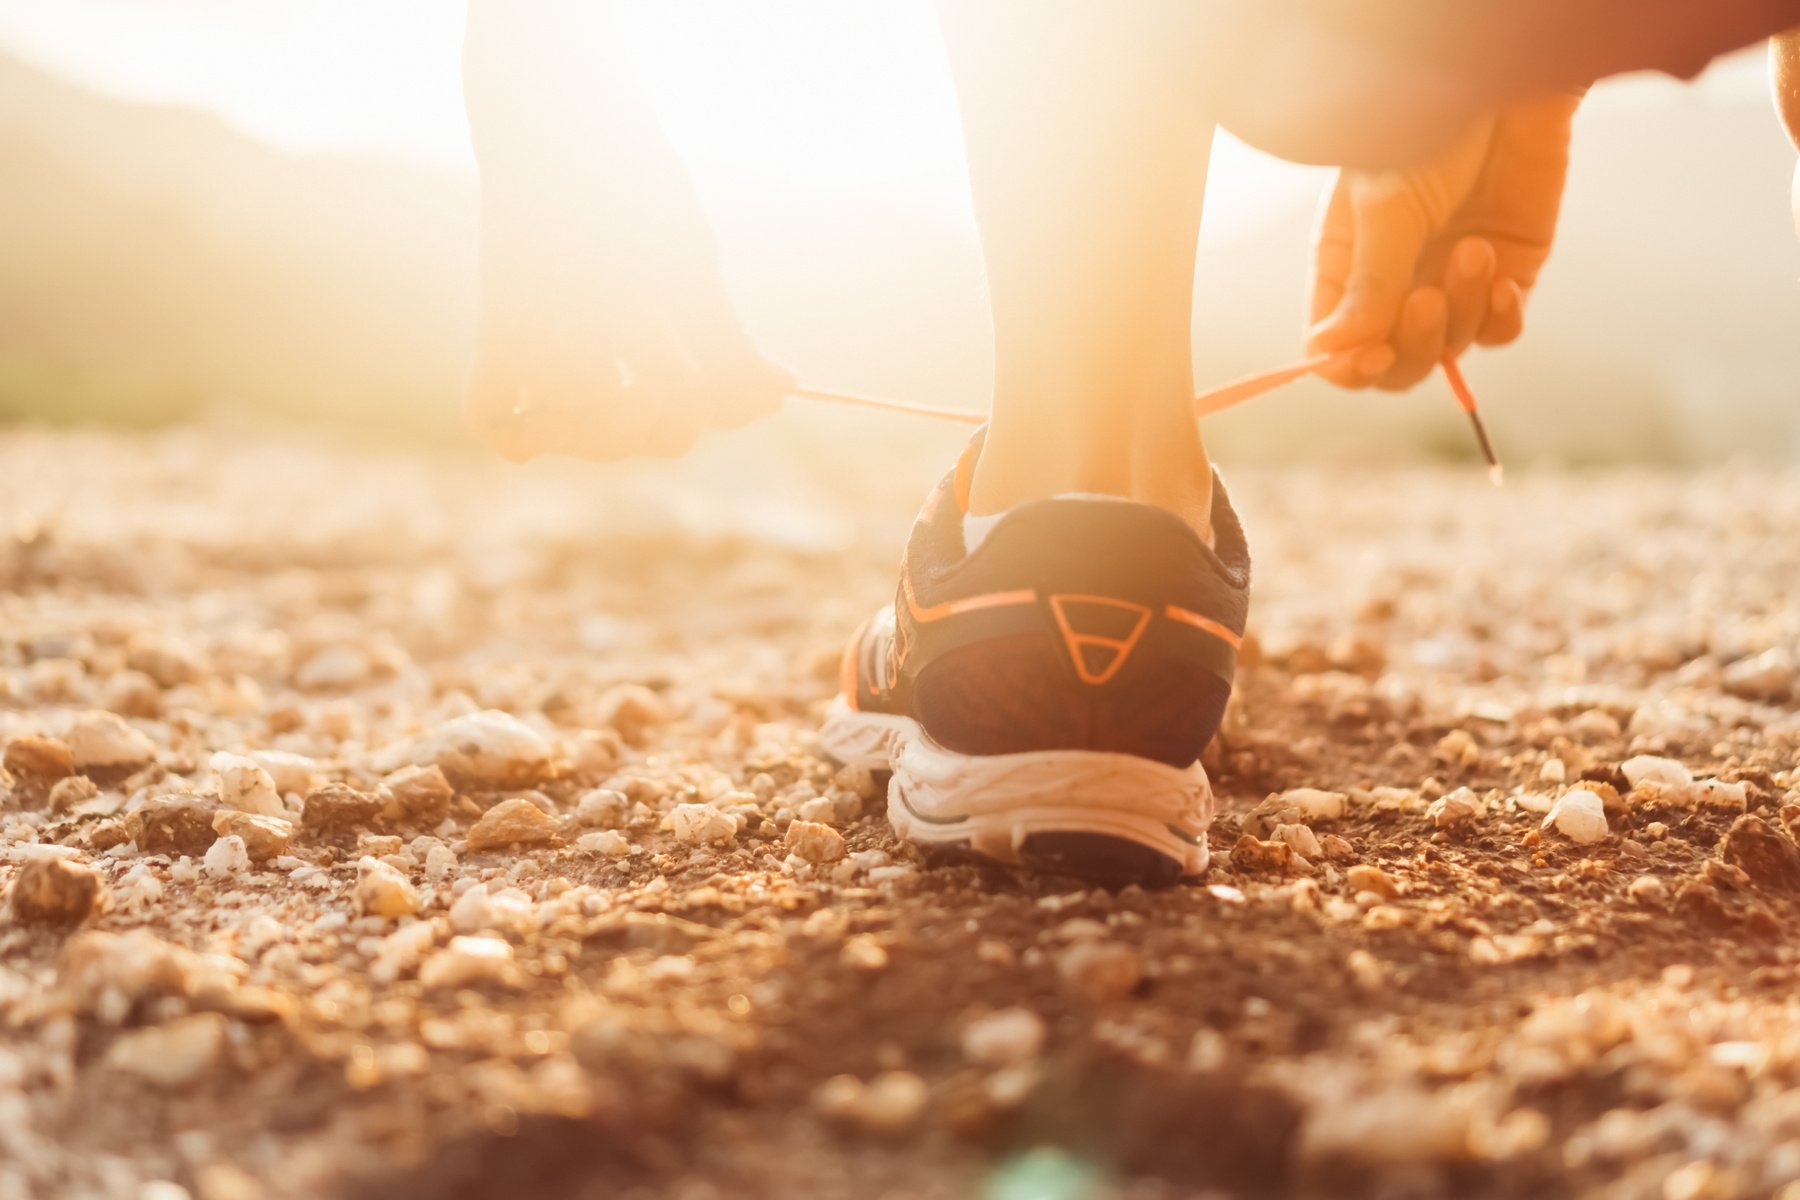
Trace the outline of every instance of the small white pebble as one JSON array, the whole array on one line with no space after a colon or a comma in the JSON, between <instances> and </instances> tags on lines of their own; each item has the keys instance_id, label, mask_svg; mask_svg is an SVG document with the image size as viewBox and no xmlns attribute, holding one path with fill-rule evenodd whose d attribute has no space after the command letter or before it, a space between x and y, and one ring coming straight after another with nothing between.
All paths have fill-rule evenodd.
<instances>
[{"instance_id":1,"label":"small white pebble","mask_svg":"<svg viewBox=\"0 0 1800 1200\"><path fill-rule=\"evenodd\" d=\"M523 933L528 931L536 925L535 907L529 895L519 888L507 887L490 890L491 884L478 884L465 891L450 909L451 926L459 933L471 934L483 932Z\"/></svg>"},{"instance_id":2,"label":"small white pebble","mask_svg":"<svg viewBox=\"0 0 1800 1200\"><path fill-rule=\"evenodd\" d=\"M232 835L216 839L203 857L203 868L206 874L215 878L232 878L243 874L250 869L250 858L243 837Z\"/></svg>"},{"instance_id":3,"label":"small white pebble","mask_svg":"<svg viewBox=\"0 0 1800 1200\"><path fill-rule=\"evenodd\" d=\"M1690 790L1692 797L1699 807L1716 811L1745 813L1748 807L1748 787L1743 781L1729 783L1715 779L1706 779L1693 784Z\"/></svg>"},{"instance_id":4,"label":"small white pebble","mask_svg":"<svg viewBox=\"0 0 1800 1200\"><path fill-rule=\"evenodd\" d=\"M670 815L670 826L679 842L694 845L727 843L736 839L737 823L735 819L709 805L688 803L675 806Z\"/></svg>"},{"instance_id":5,"label":"small white pebble","mask_svg":"<svg viewBox=\"0 0 1800 1200\"><path fill-rule=\"evenodd\" d=\"M1027 1009L1014 1007L1000 1010L975 1019L965 1028L961 1041L964 1056L973 1062L993 1066L1013 1065L1033 1060L1040 1054L1047 1038L1047 1030L1044 1022L1037 1014Z\"/></svg>"},{"instance_id":6,"label":"small white pebble","mask_svg":"<svg viewBox=\"0 0 1800 1200\"><path fill-rule=\"evenodd\" d=\"M354 889L354 897L360 911L365 915L393 919L414 914L419 908L419 896L409 881L394 867L374 857L365 856L358 861L358 876Z\"/></svg>"},{"instance_id":7,"label":"small white pebble","mask_svg":"<svg viewBox=\"0 0 1800 1200\"><path fill-rule=\"evenodd\" d=\"M1279 800L1295 809L1303 822L1310 824L1321 821L1333 821L1341 819L1345 813L1347 798L1345 793L1309 788L1298 788L1281 793Z\"/></svg>"},{"instance_id":8,"label":"small white pebble","mask_svg":"<svg viewBox=\"0 0 1800 1200\"><path fill-rule=\"evenodd\" d=\"M418 972L421 983L426 989L457 988L485 982L509 982L516 977L512 946L503 939L483 936L459 936L451 939L449 945L426 960Z\"/></svg>"},{"instance_id":9,"label":"small white pebble","mask_svg":"<svg viewBox=\"0 0 1800 1200\"><path fill-rule=\"evenodd\" d=\"M1685 765L1674 759L1645 755L1640 755L1627 760L1621 764L1620 769L1633 789L1645 783L1652 783L1664 788L1675 789L1684 788L1693 782L1692 773Z\"/></svg>"},{"instance_id":10,"label":"small white pebble","mask_svg":"<svg viewBox=\"0 0 1800 1200\"><path fill-rule=\"evenodd\" d=\"M1544 819L1543 827L1547 829L1554 827L1558 833L1578 844L1592 844L1603 840L1607 837L1609 829L1601 797L1592 791L1578 789L1567 793L1557 801Z\"/></svg>"},{"instance_id":11,"label":"small white pebble","mask_svg":"<svg viewBox=\"0 0 1800 1200\"><path fill-rule=\"evenodd\" d=\"M455 872L459 864L458 856L446 845L439 843L428 850L425 859L425 871L427 878L434 880L446 879Z\"/></svg>"},{"instance_id":12,"label":"small white pebble","mask_svg":"<svg viewBox=\"0 0 1800 1200\"><path fill-rule=\"evenodd\" d=\"M818 864L836 861L844 856L845 846L843 836L831 826L798 819L789 825L783 843L790 851L809 862Z\"/></svg>"},{"instance_id":13,"label":"small white pebble","mask_svg":"<svg viewBox=\"0 0 1800 1200\"><path fill-rule=\"evenodd\" d=\"M606 788L595 788L583 794L576 804L576 817L579 823L590 828L615 829L626 823L630 805L629 798L622 792Z\"/></svg>"},{"instance_id":14,"label":"small white pebble","mask_svg":"<svg viewBox=\"0 0 1800 1200\"><path fill-rule=\"evenodd\" d=\"M211 767L215 775L220 799L227 807L256 815L285 818L287 813L273 776L254 761L244 756L219 753L212 756Z\"/></svg>"},{"instance_id":15,"label":"small white pebble","mask_svg":"<svg viewBox=\"0 0 1800 1200\"><path fill-rule=\"evenodd\" d=\"M1297 854L1310 860L1317 859L1322 853L1320 842L1313 830L1306 824L1278 824L1272 832L1270 840L1284 842Z\"/></svg>"},{"instance_id":16,"label":"small white pebble","mask_svg":"<svg viewBox=\"0 0 1800 1200\"><path fill-rule=\"evenodd\" d=\"M628 839L614 828L582 835L575 843L576 848L582 851L612 858L625 857L631 853L632 847Z\"/></svg>"}]
</instances>

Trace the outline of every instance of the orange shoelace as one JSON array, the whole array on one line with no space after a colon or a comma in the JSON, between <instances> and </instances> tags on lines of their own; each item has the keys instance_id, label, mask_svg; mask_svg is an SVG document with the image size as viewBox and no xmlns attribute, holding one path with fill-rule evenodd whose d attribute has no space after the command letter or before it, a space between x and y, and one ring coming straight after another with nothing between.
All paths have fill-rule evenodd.
<instances>
[{"instance_id":1,"label":"orange shoelace","mask_svg":"<svg viewBox=\"0 0 1800 1200\"><path fill-rule=\"evenodd\" d=\"M1318 354L1288 365L1235 380L1195 397L1195 416L1199 418L1227 409L1314 373L1334 360L1332 354ZM904 413L978 425L987 419L982 414L959 409L941 408L802 386L792 393L801 398L854 407ZM1503 482L1503 470L1486 433L1475 398L1455 356L1445 356L1439 363L1459 407L1469 417L1491 481L1497 486Z\"/></svg>"}]
</instances>

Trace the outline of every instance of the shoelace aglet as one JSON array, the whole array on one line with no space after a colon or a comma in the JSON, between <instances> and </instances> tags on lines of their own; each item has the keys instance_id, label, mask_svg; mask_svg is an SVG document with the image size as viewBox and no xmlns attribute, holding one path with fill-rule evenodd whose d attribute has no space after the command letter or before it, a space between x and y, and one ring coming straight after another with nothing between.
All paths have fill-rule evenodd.
<instances>
[{"instance_id":1,"label":"shoelace aglet","mask_svg":"<svg viewBox=\"0 0 1800 1200\"><path fill-rule=\"evenodd\" d=\"M1470 420L1479 448L1488 467L1488 477L1495 487L1502 486L1504 481L1504 470L1491 443L1479 412L1474 395L1455 357L1447 354L1441 361L1441 366L1448 384L1459 405Z\"/></svg>"}]
</instances>

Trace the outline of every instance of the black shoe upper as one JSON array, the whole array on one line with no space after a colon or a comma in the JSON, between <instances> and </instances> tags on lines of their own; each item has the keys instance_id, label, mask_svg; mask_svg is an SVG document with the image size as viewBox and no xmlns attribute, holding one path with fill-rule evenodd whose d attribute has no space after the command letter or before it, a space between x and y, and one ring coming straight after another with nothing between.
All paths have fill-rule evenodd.
<instances>
[{"instance_id":1,"label":"black shoe upper","mask_svg":"<svg viewBox=\"0 0 1800 1200\"><path fill-rule=\"evenodd\" d=\"M971 552L965 553L958 476L965 477L978 444L926 504L909 540L893 617L874 621L846 660L845 683L859 709L910 715L939 746L971 755L1074 748L1127 753L1183 767L1195 761L1219 728L1230 691L1248 604L1249 560L1243 532L1222 483L1215 477L1212 548L1179 516L1156 507L1110 498L1068 497L1028 503L1006 513Z\"/></svg>"}]
</instances>

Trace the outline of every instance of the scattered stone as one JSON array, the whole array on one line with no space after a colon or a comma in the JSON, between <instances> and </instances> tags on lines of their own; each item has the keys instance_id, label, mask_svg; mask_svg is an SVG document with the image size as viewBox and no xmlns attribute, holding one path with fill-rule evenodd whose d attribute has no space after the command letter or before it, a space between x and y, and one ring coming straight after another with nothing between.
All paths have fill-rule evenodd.
<instances>
[{"instance_id":1,"label":"scattered stone","mask_svg":"<svg viewBox=\"0 0 1800 1200\"><path fill-rule=\"evenodd\" d=\"M1800 889L1800 847L1787 835L1759 816L1748 814L1737 818L1720 846L1720 858L1739 868L1753 881L1765 887L1779 889Z\"/></svg>"},{"instance_id":2,"label":"scattered stone","mask_svg":"<svg viewBox=\"0 0 1800 1200\"><path fill-rule=\"evenodd\" d=\"M1354 893L1371 893L1388 901L1400 896L1400 887L1381 867L1371 864L1358 864L1348 868L1345 874L1346 882Z\"/></svg>"},{"instance_id":3,"label":"scattered stone","mask_svg":"<svg viewBox=\"0 0 1800 1200\"><path fill-rule=\"evenodd\" d=\"M119 882L112 894L112 900L115 908L130 913L142 913L150 911L163 897L163 885L147 864L140 863L129 871Z\"/></svg>"},{"instance_id":4,"label":"scattered stone","mask_svg":"<svg viewBox=\"0 0 1800 1200\"><path fill-rule=\"evenodd\" d=\"M1380 960L1367 950L1359 948L1350 952L1346 957L1345 964L1356 986L1363 992L1372 994L1380 992L1385 988L1387 981L1387 972Z\"/></svg>"},{"instance_id":5,"label":"scattered stone","mask_svg":"<svg viewBox=\"0 0 1800 1200\"><path fill-rule=\"evenodd\" d=\"M455 873L459 865L459 860L455 852L447 846L440 843L431 847L427 852L425 860L425 871L427 878L442 881Z\"/></svg>"},{"instance_id":6,"label":"scattered stone","mask_svg":"<svg viewBox=\"0 0 1800 1200\"><path fill-rule=\"evenodd\" d=\"M208 674L206 660L194 646L180 638L145 632L133 636L127 644L125 663L130 670L144 674L162 688L172 688L199 682Z\"/></svg>"},{"instance_id":7,"label":"scattered stone","mask_svg":"<svg viewBox=\"0 0 1800 1200\"><path fill-rule=\"evenodd\" d=\"M1142 963L1138 951L1119 942L1081 941L1063 950L1056 958L1056 969L1065 988L1088 1002L1098 1004L1123 999L1137 988L1142 978Z\"/></svg>"},{"instance_id":8,"label":"scattered stone","mask_svg":"<svg viewBox=\"0 0 1800 1200\"><path fill-rule=\"evenodd\" d=\"M625 684L614 687L600 697L597 706L601 721L615 730L629 746L642 746L647 742L651 731L667 723L671 716L668 706L662 698L648 688L635 684Z\"/></svg>"},{"instance_id":9,"label":"scattered stone","mask_svg":"<svg viewBox=\"0 0 1800 1200\"><path fill-rule=\"evenodd\" d=\"M150 738L113 713L91 710L75 720L66 738L76 769L85 774L112 773L134 770L155 761L156 749Z\"/></svg>"},{"instance_id":10,"label":"scattered stone","mask_svg":"<svg viewBox=\"0 0 1800 1200\"><path fill-rule=\"evenodd\" d=\"M1346 861L1354 858L1356 854L1354 846L1348 839L1336 834L1327 834L1321 841L1321 847L1326 858L1333 861Z\"/></svg>"},{"instance_id":11,"label":"scattered stone","mask_svg":"<svg viewBox=\"0 0 1800 1200\"><path fill-rule=\"evenodd\" d=\"M100 876L91 868L63 857L34 857L20 869L10 891L13 918L21 923L65 926L79 924L94 911L103 892Z\"/></svg>"},{"instance_id":12,"label":"scattered stone","mask_svg":"<svg viewBox=\"0 0 1800 1200\"><path fill-rule=\"evenodd\" d=\"M1312 829L1306 825L1297 823L1277 825L1272 832L1272 840L1286 843L1296 855L1309 860L1316 860L1322 855L1322 847L1320 841Z\"/></svg>"},{"instance_id":13,"label":"scattered stone","mask_svg":"<svg viewBox=\"0 0 1800 1200\"><path fill-rule=\"evenodd\" d=\"M1695 782L1688 791L1693 801L1699 808L1715 811L1744 813L1748 807L1748 785L1742 781L1730 782L1714 779L1708 779Z\"/></svg>"},{"instance_id":14,"label":"scattered stone","mask_svg":"<svg viewBox=\"0 0 1800 1200\"><path fill-rule=\"evenodd\" d=\"M529 799L515 797L500 802L485 812L470 830L467 839L469 850L476 853L505 847L543 845L558 840L558 822Z\"/></svg>"},{"instance_id":15,"label":"scattered stone","mask_svg":"<svg viewBox=\"0 0 1800 1200\"><path fill-rule=\"evenodd\" d=\"M1673 902L1675 910L1688 920L1700 925L1722 930L1735 927L1736 921L1722 899L1716 887L1702 879L1690 879L1678 888Z\"/></svg>"},{"instance_id":16,"label":"scattered stone","mask_svg":"<svg viewBox=\"0 0 1800 1200\"><path fill-rule=\"evenodd\" d=\"M57 739L22 735L7 743L0 765L19 783L42 790L76 773L73 753L67 744Z\"/></svg>"},{"instance_id":17,"label":"scattered stone","mask_svg":"<svg viewBox=\"0 0 1800 1200\"><path fill-rule=\"evenodd\" d=\"M630 841L619 831L611 829L584 834L576 840L575 845L578 850L611 858L620 858L628 856L632 849Z\"/></svg>"},{"instance_id":18,"label":"scattered stone","mask_svg":"<svg viewBox=\"0 0 1800 1200\"><path fill-rule=\"evenodd\" d=\"M1259 819L1265 827L1286 823L1313 824L1341 819L1345 813L1348 799L1345 793L1328 791L1312 788L1296 788L1268 797L1254 808L1251 815Z\"/></svg>"},{"instance_id":19,"label":"scattered stone","mask_svg":"<svg viewBox=\"0 0 1800 1200\"><path fill-rule=\"evenodd\" d=\"M236 834L216 838L204 855L202 866L205 873L215 879L228 879L240 876L250 870L251 860L245 841Z\"/></svg>"},{"instance_id":20,"label":"scattered stone","mask_svg":"<svg viewBox=\"0 0 1800 1200\"><path fill-rule=\"evenodd\" d=\"M623 792L607 788L595 788L584 793L576 804L576 819L581 825L592 828L617 829L627 824L631 801Z\"/></svg>"},{"instance_id":21,"label":"scattered stone","mask_svg":"<svg viewBox=\"0 0 1800 1200\"><path fill-rule=\"evenodd\" d=\"M220 800L227 807L241 812L276 818L286 818L287 811L272 775L249 757L218 752L212 757L211 766L216 776Z\"/></svg>"},{"instance_id":22,"label":"scattered stone","mask_svg":"<svg viewBox=\"0 0 1800 1200\"><path fill-rule=\"evenodd\" d=\"M426 959L419 970L420 983L428 990L455 989L486 984L514 987L520 980L511 944L501 938L486 936L458 936L452 938L449 944Z\"/></svg>"},{"instance_id":23,"label":"scattered stone","mask_svg":"<svg viewBox=\"0 0 1800 1200\"><path fill-rule=\"evenodd\" d=\"M314 837L348 839L372 826L380 818L384 805L378 796L358 790L344 783L328 783L306 794L301 815L301 829Z\"/></svg>"},{"instance_id":24,"label":"scattered stone","mask_svg":"<svg viewBox=\"0 0 1800 1200\"><path fill-rule=\"evenodd\" d=\"M109 1068L165 1089L176 1089L195 1083L218 1062L224 1052L229 1023L221 1013L203 1012L180 1017L162 1024L123 1033L108 1048L103 1060Z\"/></svg>"},{"instance_id":25,"label":"scattered stone","mask_svg":"<svg viewBox=\"0 0 1800 1200\"><path fill-rule=\"evenodd\" d=\"M1660 907L1667 902L1668 890L1664 882L1658 876L1642 875L1633 880L1627 889L1627 896L1637 904L1647 907Z\"/></svg>"},{"instance_id":26,"label":"scattered stone","mask_svg":"<svg viewBox=\"0 0 1800 1200\"><path fill-rule=\"evenodd\" d=\"M795 820L789 825L783 844L793 853L815 865L835 861L845 856L845 844L842 834L828 825L799 820Z\"/></svg>"},{"instance_id":27,"label":"scattered stone","mask_svg":"<svg viewBox=\"0 0 1800 1200\"><path fill-rule=\"evenodd\" d=\"M418 966L425 954L434 944L439 932L435 923L421 920L406 923L381 940L371 967L371 976L376 982L391 983Z\"/></svg>"},{"instance_id":28,"label":"scattered stone","mask_svg":"<svg viewBox=\"0 0 1800 1200\"><path fill-rule=\"evenodd\" d=\"M416 764L436 763L451 781L473 789L498 790L529 786L548 775L553 756L552 746L541 734L509 714L486 709L447 721L414 747L411 760Z\"/></svg>"},{"instance_id":29,"label":"scattered stone","mask_svg":"<svg viewBox=\"0 0 1800 1200\"><path fill-rule=\"evenodd\" d=\"M317 764L310 758L294 753L270 750L254 750L242 755L269 774L281 794L305 795L320 784L320 773Z\"/></svg>"},{"instance_id":30,"label":"scattered stone","mask_svg":"<svg viewBox=\"0 0 1800 1200\"><path fill-rule=\"evenodd\" d=\"M904 1071L885 1071L866 1083L851 1074L830 1078L813 1093L814 1108L827 1120L854 1127L875 1136L894 1137L907 1133L917 1125L929 1100L929 1088L918 1075Z\"/></svg>"},{"instance_id":31,"label":"scattered stone","mask_svg":"<svg viewBox=\"0 0 1800 1200\"><path fill-rule=\"evenodd\" d=\"M871 972L882 970L888 965L889 957L887 950L875 936L868 934L859 934L846 940L839 956L841 962L852 969Z\"/></svg>"},{"instance_id":32,"label":"scattered stone","mask_svg":"<svg viewBox=\"0 0 1800 1200\"><path fill-rule=\"evenodd\" d=\"M395 868L377 858L365 856L358 861L358 875L353 894L358 908L363 914L390 920L412 915L419 910L419 896L409 881Z\"/></svg>"},{"instance_id":33,"label":"scattered stone","mask_svg":"<svg viewBox=\"0 0 1800 1200\"><path fill-rule=\"evenodd\" d=\"M388 815L406 823L429 828L441 823L448 814L455 792L441 768L433 764L424 766L408 766L390 774L382 782L383 791L392 801L387 810Z\"/></svg>"},{"instance_id":34,"label":"scattered stone","mask_svg":"<svg viewBox=\"0 0 1800 1200\"><path fill-rule=\"evenodd\" d=\"M1437 829L1455 828L1471 824L1480 814L1482 805L1470 789L1461 788L1432 802L1426 811L1427 817Z\"/></svg>"},{"instance_id":35,"label":"scattered stone","mask_svg":"<svg viewBox=\"0 0 1800 1200\"><path fill-rule=\"evenodd\" d=\"M1776 647L1749 658L1733 663L1724 670L1722 681L1723 690L1744 699L1779 704L1793 696L1800 678L1800 665L1786 649Z\"/></svg>"},{"instance_id":36,"label":"scattered stone","mask_svg":"<svg viewBox=\"0 0 1800 1200\"><path fill-rule=\"evenodd\" d=\"M204 853L217 838L212 822L219 807L216 801L208 797L187 793L177 793L150 799L125 818L125 826L140 853L197 856Z\"/></svg>"},{"instance_id":37,"label":"scattered stone","mask_svg":"<svg viewBox=\"0 0 1800 1200\"><path fill-rule=\"evenodd\" d=\"M1604 840L1608 835L1609 829L1602 798L1592 790L1578 789L1564 794L1545 816L1541 827L1547 830L1553 828L1564 837L1578 844L1592 844Z\"/></svg>"},{"instance_id":38,"label":"scattered stone","mask_svg":"<svg viewBox=\"0 0 1800 1200\"><path fill-rule=\"evenodd\" d=\"M700 845L729 843L736 838L738 825L734 818L709 805L692 803L676 805L670 814L669 826L678 840L687 844Z\"/></svg>"},{"instance_id":39,"label":"scattered stone","mask_svg":"<svg viewBox=\"0 0 1800 1200\"><path fill-rule=\"evenodd\" d=\"M1014 1007L1000 1010L975 1019L965 1027L961 1043L964 1056L971 1061L985 1066L1007 1066L1028 1062L1037 1058L1043 1049L1047 1036L1046 1025L1037 1014L1027 1009Z\"/></svg>"},{"instance_id":40,"label":"scattered stone","mask_svg":"<svg viewBox=\"0 0 1800 1200\"><path fill-rule=\"evenodd\" d=\"M47 799L47 806L53 814L65 814L99 795L99 789L91 779L82 775L73 775L59 780L50 788Z\"/></svg>"},{"instance_id":41,"label":"scattered stone","mask_svg":"<svg viewBox=\"0 0 1800 1200\"><path fill-rule=\"evenodd\" d=\"M1294 867L1294 850L1287 841L1265 841L1248 834L1243 834L1230 852L1230 864L1236 870L1247 873L1285 873Z\"/></svg>"},{"instance_id":42,"label":"scattered stone","mask_svg":"<svg viewBox=\"0 0 1800 1200\"><path fill-rule=\"evenodd\" d=\"M372 665L367 655L355 646L337 645L324 648L312 654L296 669L293 679L295 688L308 691L341 691L354 687L368 679L372 670Z\"/></svg>"},{"instance_id":43,"label":"scattered stone","mask_svg":"<svg viewBox=\"0 0 1800 1200\"><path fill-rule=\"evenodd\" d=\"M1450 731L1441 737L1434 746L1434 755L1439 762L1455 766L1473 765L1480 760L1480 746L1466 729L1458 728Z\"/></svg>"},{"instance_id":44,"label":"scattered stone","mask_svg":"<svg viewBox=\"0 0 1800 1200\"><path fill-rule=\"evenodd\" d=\"M220 838L230 837L239 839L252 863L263 863L287 853L294 828L291 822L281 818L225 809L213 813L212 828Z\"/></svg>"},{"instance_id":45,"label":"scattered stone","mask_svg":"<svg viewBox=\"0 0 1800 1200\"><path fill-rule=\"evenodd\" d=\"M459 933L483 933L522 934L536 926L535 907L529 895L521 889L478 884L466 890L450 909L451 927Z\"/></svg>"},{"instance_id":46,"label":"scattered stone","mask_svg":"<svg viewBox=\"0 0 1800 1200\"><path fill-rule=\"evenodd\" d=\"M1693 782L1692 773L1685 765L1674 759L1645 755L1640 755L1627 760L1621 764L1620 771L1634 789L1647 782L1669 790L1677 790L1685 788Z\"/></svg>"}]
</instances>

